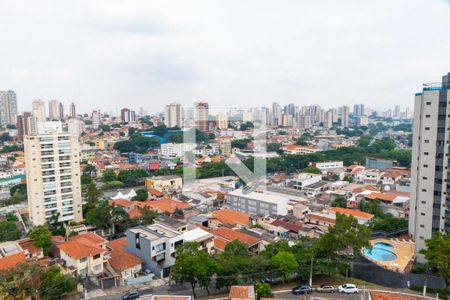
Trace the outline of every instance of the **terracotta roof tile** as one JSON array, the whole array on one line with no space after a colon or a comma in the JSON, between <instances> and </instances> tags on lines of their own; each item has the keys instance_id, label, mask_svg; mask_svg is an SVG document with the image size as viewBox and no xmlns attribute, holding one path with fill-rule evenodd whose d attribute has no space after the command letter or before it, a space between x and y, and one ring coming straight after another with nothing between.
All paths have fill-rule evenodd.
<instances>
[{"instance_id":1,"label":"terracotta roof tile","mask_svg":"<svg viewBox=\"0 0 450 300\"><path fill-rule=\"evenodd\" d=\"M130 207L133 203L130 201L126 199L115 199L113 200L108 200L108 204L112 206L113 205L120 206L126 208Z\"/></svg>"},{"instance_id":2,"label":"terracotta roof tile","mask_svg":"<svg viewBox=\"0 0 450 300\"><path fill-rule=\"evenodd\" d=\"M1 258L0 259L0 270L8 270L12 268L13 268L20 263L26 262L26 257L23 252L21 252Z\"/></svg>"},{"instance_id":3,"label":"terracotta roof tile","mask_svg":"<svg viewBox=\"0 0 450 300\"><path fill-rule=\"evenodd\" d=\"M118 271L122 271L143 263L142 259L122 249L118 248L111 252L111 257L109 260L110 265L116 270Z\"/></svg>"},{"instance_id":4,"label":"terracotta roof tile","mask_svg":"<svg viewBox=\"0 0 450 300\"><path fill-rule=\"evenodd\" d=\"M333 207L329 209L329 210L336 213L340 213L353 216L359 218L367 219L371 219L375 216L374 215L369 213L363 212L359 210L355 210L346 208L338 207Z\"/></svg>"},{"instance_id":5,"label":"terracotta roof tile","mask_svg":"<svg viewBox=\"0 0 450 300\"><path fill-rule=\"evenodd\" d=\"M221 210L215 211L212 214L212 218L219 220L222 223L233 225L238 224L246 225L250 225L250 215L243 212L241 212L226 208Z\"/></svg>"},{"instance_id":6,"label":"terracotta roof tile","mask_svg":"<svg viewBox=\"0 0 450 300\"><path fill-rule=\"evenodd\" d=\"M261 241L261 240L252 236L239 232L233 230L229 228L223 226L218 228L211 231L210 232L215 235L229 241L239 240L249 246L253 245Z\"/></svg>"},{"instance_id":7,"label":"terracotta roof tile","mask_svg":"<svg viewBox=\"0 0 450 300\"><path fill-rule=\"evenodd\" d=\"M122 249L124 245L125 247L127 244L127 238L125 237L121 237L123 238L116 239L107 243L107 247L109 247L111 249Z\"/></svg>"}]
</instances>

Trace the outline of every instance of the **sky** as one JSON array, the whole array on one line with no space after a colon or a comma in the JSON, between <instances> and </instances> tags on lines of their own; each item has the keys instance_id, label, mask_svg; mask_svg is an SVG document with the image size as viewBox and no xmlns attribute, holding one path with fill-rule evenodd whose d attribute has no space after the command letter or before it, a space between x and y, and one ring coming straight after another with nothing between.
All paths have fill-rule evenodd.
<instances>
[{"instance_id":1,"label":"sky","mask_svg":"<svg viewBox=\"0 0 450 300\"><path fill-rule=\"evenodd\" d=\"M353 0L275 1L254 0L128 1L105 0L55 1L1 0L0 5L2 15L0 19L0 90L13 90L17 93L19 110L29 110L34 99L57 99L66 104L74 102L79 113L98 109L115 112L125 107L137 110L141 107L150 112L162 111L165 104L177 101L188 107L195 101L208 101L212 108L268 106L272 103L304 105L318 104L328 108L361 103L378 110L387 110L397 104L412 107L414 93L420 91L422 83L439 81L450 69L450 0L390 0L368 1Z\"/></svg>"}]
</instances>

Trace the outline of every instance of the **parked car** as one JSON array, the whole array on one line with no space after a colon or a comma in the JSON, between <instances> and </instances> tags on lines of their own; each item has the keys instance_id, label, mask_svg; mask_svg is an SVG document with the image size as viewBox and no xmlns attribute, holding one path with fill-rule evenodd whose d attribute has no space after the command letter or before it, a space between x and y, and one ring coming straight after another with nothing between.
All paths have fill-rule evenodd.
<instances>
[{"instance_id":1,"label":"parked car","mask_svg":"<svg viewBox=\"0 0 450 300\"><path fill-rule=\"evenodd\" d=\"M130 291L122 297L123 300L127 300L138 299L139 297L139 292L135 290L132 290Z\"/></svg>"},{"instance_id":2,"label":"parked car","mask_svg":"<svg viewBox=\"0 0 450 300\"><path fill-rule=\"evenodd\" d=\"M296 287L295 286L292 290L292 293L295 295L307 294L311 294L313 292L312 288L308 285L300 285Z\"/></svg>"},{"instance_id":3,"label":"parked car","mask_svg":"<svg viewBox=\"0 0 450 300\"><path fill-rule=\"evenodd\" d=\"M316 291L320 293L333 293L337 291L337 289L332 285L326 284L322 284L320 287L316 288Z\"/></svg>"},{"instance_id":4,"label":"parked car","mask_svg":"<svg viewBox=\"0 0 450 300\"><path fill-rule=\"evenodd\" d=\"M345 293L349 294L353 293L355 294L359 293L359 291L355 284L345 284L344 285L340 285L338 288L338 292L341 293Z\"/></svg>"}]
</instances>

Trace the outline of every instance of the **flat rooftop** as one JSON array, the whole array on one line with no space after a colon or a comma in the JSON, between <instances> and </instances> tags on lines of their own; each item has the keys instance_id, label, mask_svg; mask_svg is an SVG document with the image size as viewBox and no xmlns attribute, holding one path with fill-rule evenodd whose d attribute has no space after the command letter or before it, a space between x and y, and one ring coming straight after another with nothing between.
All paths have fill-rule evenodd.
<instances>
[{"instance_id":1,"label":"flat rooftop","mask_svg":"<svg viewBox=\"0 0 450 300\"><path fill-rule=\"evenodd\" d=\"M281 196L270 194L259 192L254 192L244 193L242 189L238 189L228 194L229 195L246 198L250 199L255 200L276 204L285 202L286 203L290 200L288 199L290 198Z\"/></svg>"}]
</instances>

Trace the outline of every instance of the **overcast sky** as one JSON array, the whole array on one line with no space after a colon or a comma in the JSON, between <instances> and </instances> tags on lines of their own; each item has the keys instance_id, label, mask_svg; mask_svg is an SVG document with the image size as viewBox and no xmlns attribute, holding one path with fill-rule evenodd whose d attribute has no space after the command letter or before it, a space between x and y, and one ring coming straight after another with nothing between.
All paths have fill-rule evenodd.
<instances>
[{"instance_id":1,"label":"overcast sky","mask_svg":"<svg viewBox=\"0 0 450 300\"><path fill-rule=\"evenodd\" d=\"M368 1L354 0L274 1L250 0L132 1L40 1L1 0L0 5L0 90L12 89L16 91L20 110L29 110L34 99L59 99L65 103L76 102L79 112L88 112L97 108L106 111L115 111L126 106L137 110L140 106L151 112L162 111L164 104L175 101L187 105L200 100L209 102L212 107L239 106L270 106L275 100L283 105L292 102L298 105L315 104L331 107L362 102L376 109L386 110L396 104L413 107L413 95L420 89L423 82L440 81L442 75L450 71L450 0L388 0Z\"/></svg>"}]
</instances>

